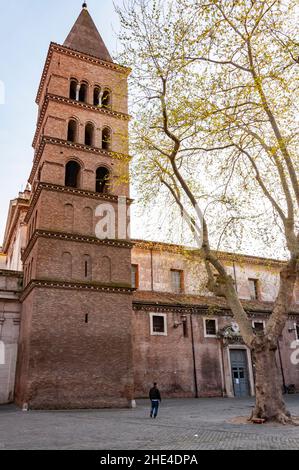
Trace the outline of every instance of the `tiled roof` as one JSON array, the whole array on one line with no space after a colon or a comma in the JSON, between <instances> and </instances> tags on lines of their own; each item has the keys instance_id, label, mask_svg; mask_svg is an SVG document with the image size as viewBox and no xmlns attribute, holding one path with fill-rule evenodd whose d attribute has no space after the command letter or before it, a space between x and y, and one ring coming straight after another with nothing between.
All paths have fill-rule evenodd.
<instances>
[{"instance_id":1,"label":"tiled roof","mask_svg":"<svg viewBox=\"0 0 299 470\"><path fill-rule=\"evenodd\" d=\"M96 26L93 21L92 18L87 10L83 8L80 14L68 36L64 43L64 46L86 54L88 54L108 62L113 62L108 50L105 45L103 40L98 31Z\"/></svg>"},{"instance_id":2,"label":"tiled roof","mask_svg":"<svg viewBox=\"0 0 299 470\"><path fill-rule=\"evenodd\" d=\"M208 296L178 294L163 292L142 291L136 290L133 295L133 303L138 304L166 305L194 307L200 307L205 308L214 307L227 310L229 309L225 299L220 297ZM256 301L250 300L240 300L245 309L249 311L262 312L271 312L274 304L271 302ZM294 304L291 309L290 313L299 313L299 304Z\"/></svg>"}]
</instances>

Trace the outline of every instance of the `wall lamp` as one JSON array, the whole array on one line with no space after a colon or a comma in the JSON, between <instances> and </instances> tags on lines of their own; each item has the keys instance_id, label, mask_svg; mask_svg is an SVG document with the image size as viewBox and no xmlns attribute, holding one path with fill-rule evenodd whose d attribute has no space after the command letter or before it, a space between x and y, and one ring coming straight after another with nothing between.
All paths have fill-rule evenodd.
<instances>
[{"instance_id":1,"label":"wall lamp","mask_svg":"<svg viewBox=\"0 0 299 470\"><path fill-rule=\"evenodd\" d=\"M177 328L181 325L187 322L187 317L186 315L182 315L181 317L181 321L179 322L175 321L173 327L176 328Z\"/></svg>"}]
</instances>

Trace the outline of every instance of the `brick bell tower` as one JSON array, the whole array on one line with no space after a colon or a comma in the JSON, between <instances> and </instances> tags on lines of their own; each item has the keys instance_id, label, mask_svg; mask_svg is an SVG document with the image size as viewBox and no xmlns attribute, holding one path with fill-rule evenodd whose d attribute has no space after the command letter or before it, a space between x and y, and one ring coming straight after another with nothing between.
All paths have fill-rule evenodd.
<instances>
[{"instance_id":1,"label":"brick bell tower","mask_svg":"<svg viewBox=\"0 0 299 470\"><path fill-rule=\"evenodd\" d=\"M38 113L37 128L33 143L35 151L33 166L29 180L32 187L32 196L26 221L28 225L28 244L23 254L24 272L24 291L22 297L22 312L16 383L16 404L34 409L122 407L131 406L133 398L132 332L131 243L126 232L108 231L109 236L98 238L95 228L101 219L98 215L109 215L108 220L119 220L119 196L126 210L130 206L129 190L128 125L127 80L130 70L114 63L84 3L83 8L63 46L51 42L37 95Z\"/></svg>"}]
</instances>

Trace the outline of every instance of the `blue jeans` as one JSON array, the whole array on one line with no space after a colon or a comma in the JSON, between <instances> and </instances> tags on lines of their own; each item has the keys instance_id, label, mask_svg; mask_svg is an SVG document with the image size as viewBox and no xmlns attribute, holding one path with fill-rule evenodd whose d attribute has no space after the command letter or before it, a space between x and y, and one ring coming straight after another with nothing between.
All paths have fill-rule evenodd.
<instances>
[{"instance_id":1,"label":"blue jeans","mask_svg":"<svg viewBox=\"0 0 299 470\"><path fill-rule=\"evenodd\" d=\"M159 400L151 400L151 412L150 414L152 418L152 416L156 417L158 413L159 405Z\"/></svg>"}]
</instances>

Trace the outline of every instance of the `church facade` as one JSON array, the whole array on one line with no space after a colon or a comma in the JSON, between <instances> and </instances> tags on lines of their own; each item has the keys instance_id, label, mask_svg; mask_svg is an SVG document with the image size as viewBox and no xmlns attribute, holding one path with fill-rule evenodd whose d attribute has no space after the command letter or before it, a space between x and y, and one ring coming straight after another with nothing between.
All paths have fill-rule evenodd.
<instances>
[{"instance_id":1,"label":"church facade","mask_svg":"<svg viewBox=\"0 0 299 470\"><path fill-rule=\"evenodd\" d=\"M130 70L113 61L85 5L63 45L50 44L36 100L39 109L36 132L33 140L34 158L27 188L10 204L0 263L0 344L4 352L0 358L0 403L14 402L26 409L93 408L134 406L134 398L145 397L153 381L157 381L164 396L174 397L227 396L254 395L254 365L248 348L243 344L231 314L223 299L213 296L206 290L204 269L198 251L173 245L131 239L127 229L131 202L129 181L128 90L127 82ZM256 329L263 329L271 312L283 262L247 256L221 253L222 259L234 277L240 297ZM277 359L281 370L282 386L293 385L299 392L299 364L291 358L299 338L299 289L298 285L289 319L278 345Z\"/></svg>"}]
</instances>

